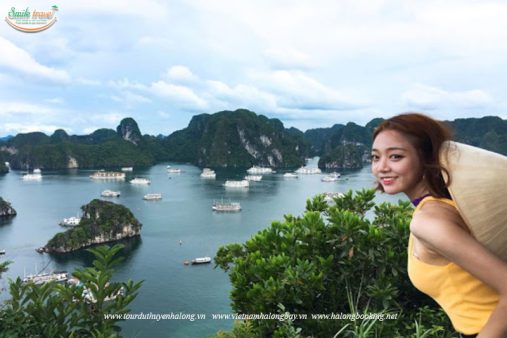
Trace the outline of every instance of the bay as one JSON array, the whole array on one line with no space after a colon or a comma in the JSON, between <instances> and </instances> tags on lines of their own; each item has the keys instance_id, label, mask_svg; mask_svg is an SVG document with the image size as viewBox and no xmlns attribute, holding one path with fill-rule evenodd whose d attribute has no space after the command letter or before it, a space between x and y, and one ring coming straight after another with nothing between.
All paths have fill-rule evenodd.
<instances>
[{"instance_id":1,"label":"bay","mask_svg":"<svg viewBox=\"0 0 507 338\"><path fill-rule=\"evenodd\" d=\"M235 170L217 170L217 180L200 179L200 168L188 164L163 163L127 174L126 181L100 181L89 179L93 171L83 170L44 172L42 181L22 181L22 173L14 171L0 177L0 196L9 201L18 212L17 216L0 224L0 249L5 249L7 253L2 259L14 261L0 280L0 289L8 288L8 280L41 271L64 270L71 272L77 267L89 266L93 257L85 251L62 255L37 254L34 249L43 245L56 233L65 230L57 224L64 218L79 215L81 206L100 196L101 191L108 189L122 192L120 197L106 199L127 206L142 223L141 237L125 241L124 260L117 269L113 279L121 281L131 280L144 282L137 298L131 305L131 313L148 319L128 319L121 324L123 337L205 337L232 327L232 320L212 320L211 314L232 314L229 296L231 287L227 274L210 264L194 266L183 265L183 261L206 256L214 257L219 247L231 243L242 243L275 220L282 220L284 214L301 215L305 208L306 200L321 192L342 192L373 187L373 179L369 166L357 171L343 172L339 182L321 182L322 175L300 175L298 179L287 179L280 173L264 175L261 182L251 182L249 189L226 189L222 186L226 179L241 179L246 172ZM211 210L213 200L223 199L241 202L242 210L237 213L216 213ZM133 186L127 181L137 176L150 178L151 186ZM141 198L147 193L163 193L162 201L146 201ZM391 196L377 194L376 201L397 201L406 197L399 195ZM180 174L167 174L167 164L182 170ZM150 319L158 314L166 314L174 318L185 317L184 319ZM3 289L0 299L4 301L9 294ZM316 167L317 160L313 159L308 165ZM206 315L206 319L197 319L198 314Z\"/></svg>"}]
</instances>

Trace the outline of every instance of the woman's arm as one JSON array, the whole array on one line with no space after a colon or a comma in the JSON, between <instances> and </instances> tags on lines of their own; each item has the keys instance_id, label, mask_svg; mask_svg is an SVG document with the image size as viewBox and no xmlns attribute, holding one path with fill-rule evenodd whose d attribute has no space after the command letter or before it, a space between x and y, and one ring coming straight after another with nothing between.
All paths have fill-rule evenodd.
<instances>
[{"instance_id":1,"label":"woman's arm","mask_svg":"<svg viewBox=\"0 0 507 338\"><path fill-rule=\"evenodd\" d=\"M411 231L422 244L463 268L498 292L500 296L499 302L484 328L480 332L479 337L496 338L502 338L507 337L507 263L489 251L468 232L463 221L455 209L437 202L429 202L415 215L411 225Z\"/></svg>"}]
</instances>

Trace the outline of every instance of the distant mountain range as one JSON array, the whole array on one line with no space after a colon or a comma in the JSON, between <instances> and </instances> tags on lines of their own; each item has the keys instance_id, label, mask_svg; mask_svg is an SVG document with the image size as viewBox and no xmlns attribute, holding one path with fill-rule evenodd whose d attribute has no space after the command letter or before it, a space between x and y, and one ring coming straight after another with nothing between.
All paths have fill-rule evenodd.
<instances>
[{"instance_id":1,"label":"distant mountain range","mask_svg":"<svg viewBox=\"0 0 507 338\"><path fill-rule=\"evenodd\" d=\"M40 132L27 133L0 139L0 172L6 172L5 161L9 162L12 169L40 168L45 169L88 168L117 168L125 166L146 167L162 161L177 161L191 163L200 167L230 167L245 168L255 165L292 169L303 165L305 157L320 156L319 167L323 169L361 168L368 157L371 141L372 130L383 120L378 118L372 120L363 127L351 122L345 125L337 124L329 128L310 129L303 133L295 128L286 129L280 120L266 117L244 109L233 111L223 111L212 114L203 114L192 117L188 127L166 136L142 135L136 121L131 118L123 119L115 130L109 129L99 129L89 135L78 136L67 134L64 130L58 129L50 136ZM455 131L458 141L501 153L507 155L507 121L497 117L489 117L458 119L448 122Z\"/></svg>"}]
</instances>

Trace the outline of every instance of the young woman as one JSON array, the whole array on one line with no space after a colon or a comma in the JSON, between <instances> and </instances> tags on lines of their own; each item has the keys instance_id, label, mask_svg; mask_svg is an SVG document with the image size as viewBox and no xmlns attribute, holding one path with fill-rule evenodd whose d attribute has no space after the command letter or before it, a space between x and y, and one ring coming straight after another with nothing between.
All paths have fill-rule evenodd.
<instances>
[{"instance_id":1,"label":"young woman","mask_svg":"<svg viewBox=\"0 0 507 338\"><path fill-rule=\"evenodd\" d=\"M404 193L410 198L416 207L410 226L411 234L408 243L408 274L414 286L437 301L449 317L455 329L464 337L479 337L484 338L507 337L507 263L492 253L474 238L459 213L451 197L441 172L446 172L439 160L439 154L444 142L451 139L450 132L440 123L422 114L410 113L396 116L384 121L374 132L372 151L372 171L378 182L378 189L389 194Z\"/></svg>"}]
</instances>

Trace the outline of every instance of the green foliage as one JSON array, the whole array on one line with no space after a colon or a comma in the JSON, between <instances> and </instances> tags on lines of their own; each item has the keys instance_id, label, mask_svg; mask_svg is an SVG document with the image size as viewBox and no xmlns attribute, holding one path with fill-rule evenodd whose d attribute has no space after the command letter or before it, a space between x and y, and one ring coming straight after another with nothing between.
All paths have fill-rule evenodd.
<instances>
[{"instance_id":1,"label":"green foliage","mask_svg":"<svg viewBox=\"0 0 507 338\"><path fill-rule=\"evenodd\" d=\"M40 285L32 283L23 283L19 278L15 281L11 281L9 289L11 298L0 308L0 337L117 337L120 331L118 318L106 318L105 314L114 314L121 315L129 312L128 306L136 297L142 282L112 282L114 267L123 259L117 255L123 246L116 245L110 248L103 246L88 250L96 256L92 267L77 269L72 275L80 280L80 285L59 284L51 282ZM84 290L89 290L95 302L85 298Z\"/></svg>"},{"instance_id":2,"label":"green foliage","mask_svg":"<svg viewBox=\"0 0 507 338\"><path fill-rule=\"evenodd\" d=\"M308 201L305 213L300 218L287 214L282 222L273 222L270 227L259 232L243 244L231 244L220 248L214 261L217 265L228 272L233 288L231 292L232 307L235 312L248 314L275 313L307 314L307 320L297 319L289 325L304 337L331 337L341 331L342 336L406 337L414 333L416 320L420 331L438 332L443 327L449 332L450 325L444 314L429 318L424 309L428 308L435 313L441 313L431 299L420 293L410 284L406 269L406 242L408 238L410 217L413 210L409 203L400 201L397 205L385 203L374 205L374 190L362 190L353 194L350 190L341 198L335 199L335 205L330 206L325 203L321 194ZM310 317L314 314L329 314L334 313L381 313L399 314L396 320L369 320L352 323L348 319L325 320ZM288 330L286 324L273 320L252 321L252 330L260 337L272 336L280 330Z\"/></svg>"},{"instance_id":3,"label":"green foliage","mask_svg":"<svg viewBox=\"0 0 507 338\"><path fill-rule=\"evenodd\" d=\"M302 133L288 132L279 120L267 118L244 109L239 109L235 111L222 111L212 115L204 114L194 116L186 129L175 132L165 139L164 143L169 159L177 161L187 161L200 166L217 167L249 167L253 165L270 165L274 163L276 167L289 168L296 167L304 164L304 157L307 152L307 144L304 140Z\"/></svg>"},{"instance_id":4,"label":"green foliage","mask_svg":"<svg viewBox=\"0 0 507 338\"><path fill-rule=\"evenodd\" d=\"M84 246L97 236L103 236L115 239L117 234L122 233L124 226L129 226L138 233L142 226L129 209L122 205L98 199L95 199L86 205L82 206L83 216L78 225L64 232L56 234L52 239L48 241L46 248L51 251L57 251L64 247L66 252L76 250Z\"/></svg>"}]
</instances>

